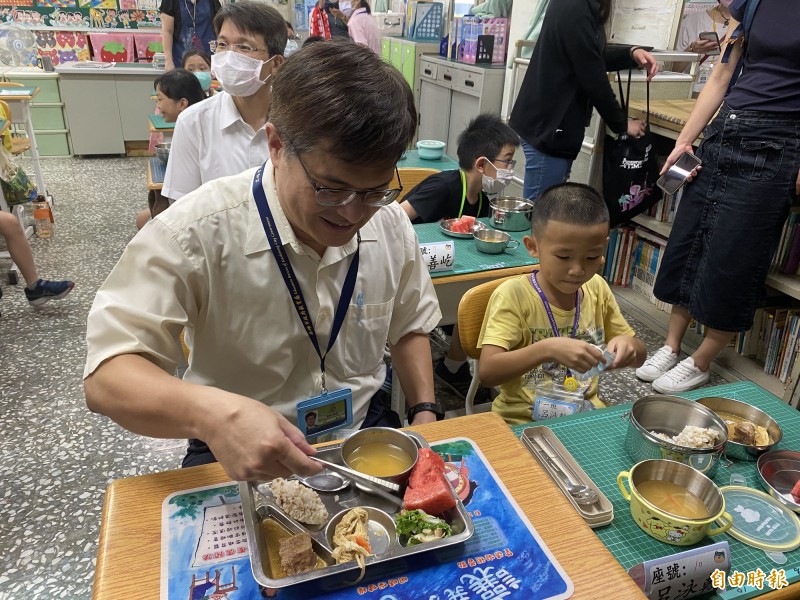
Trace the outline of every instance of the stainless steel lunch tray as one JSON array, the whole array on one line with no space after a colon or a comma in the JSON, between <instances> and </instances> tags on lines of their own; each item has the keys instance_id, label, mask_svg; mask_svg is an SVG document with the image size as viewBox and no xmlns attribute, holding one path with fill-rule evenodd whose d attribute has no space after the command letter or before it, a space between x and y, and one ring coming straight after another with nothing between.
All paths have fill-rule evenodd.
<instances>
[{"instance_id":1,"label":"stainless steel lunch tray","mask_svg":"<svg viewBox=\"0 0 800 600\"><path fill-rule=\"evenodd\" d=\"M520 439L524 445L550 476L575 509L591 528L601 527L612 522L614 517L613 505L580 466L571 454L563 445L556 435L547 426L535 426L524 429ZM574 474L574 481L587 486L598 493L598 501L588 506L578 504L570 494L559 476L554 473L552 468L542 456L547 455L558 464L561 469Z\"/></svg>"},{"instance_id":2,"label":"stainless steel lunch tray","mask_svg":"<svg viewBox=\"0 0 800 600\"><path fill-rule=\"evenodd\" d=\"M340 576L344 585L355 582L360 573L360 568L355 560L337 566L331 555L332 550L325 534L326 524L316 526L299 523L282 511L272 499L266 482L239 482L239 487L244 520L248 538L251 567L254 578L260 585L270 588L282 588L328 577ZM294 534L305 532L311 535L314 552L329 566L278 579L272 578L267 566L268 562L266 540L260 523L267 518L272 518ZM457 503L455 507L443 515L452 528L453 536L409 547L401 546L395 533L390 541L388 550L381 554L367 557L365 561L367 570L372 565L447 547L465 542L474 534L474 527L470 517L456 493L452 490ZM395 510L386 500L363 491L351 483L349 487L336 492L317 492L329 513L329 518L344 510L362 506L374 507L394 516ZM341 442L318 449L317 456L337 464L342 464L340 453ZM428 443L418 434L408 431L421 448L429 447Z\"/></svg>"}]
</instances>

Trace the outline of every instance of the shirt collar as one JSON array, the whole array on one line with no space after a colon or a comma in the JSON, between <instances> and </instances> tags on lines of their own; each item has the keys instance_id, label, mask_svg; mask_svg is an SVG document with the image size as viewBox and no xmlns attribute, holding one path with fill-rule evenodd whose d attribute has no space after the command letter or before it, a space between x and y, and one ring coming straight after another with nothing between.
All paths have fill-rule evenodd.
<instances>
[{"instance_id":1,"label":"shirt collar","mask_svg":"<svg viewBox=\"0 0 800 600\"><path fill-rule=\"evenodd\" d=\"M220 129L223 130L232 125L238 121L244 123L243 119L230 94L224 91L219 93L223 95L220 101L220 116L219 120L220 124Z\"/></svg>"},{"instance_id":2,"label":"shirt collar","mask_svg":"<svg viewBox=\"0 0 800 600\"><path fill-rule=\"evenodd\" d=\"M274 179L273 163L269 160L264 164L262 184L283 246L289 245L296 254L303 255L308 254L312 251L301 243L297 238L279 202ZM269 250L270 248L257 206L252 194L252 186L249 191L248 227L245 248L245 256ZM355 252L357 242L355 237L340 247L330 247L325 253L323 264L331 264ZM361 230L361 241L377 241L377 234L371 220Z\"/></svg>"},{"instance_id":3,"label":"shirt collar","mask_svg":"<svg viewBox=\"0 0 800 600\"><path fill-rule=\"evenodd\" d=\"M352 12L351 17L357 15L357 14L366 13L366 8L359 8Z\"/></svg>"}]
</instances>

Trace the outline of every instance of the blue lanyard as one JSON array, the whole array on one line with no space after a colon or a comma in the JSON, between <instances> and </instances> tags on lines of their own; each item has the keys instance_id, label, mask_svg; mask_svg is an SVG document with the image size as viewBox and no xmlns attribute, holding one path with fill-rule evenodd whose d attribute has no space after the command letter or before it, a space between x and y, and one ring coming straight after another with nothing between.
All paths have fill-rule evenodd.
<instances>
[{"instance_id":1,"label":"blue lanyard","mask_svg":"<svg viewBox=\"0 0 800 600\"><path fill-rule=\"evenodd\" d=\"M555 337L560 337L559 331L549 302L539 284L536 277L536 271L531 273L530 278L531 282L541 299L551 324L553 331ZM574 321L571 336L571 338L575 338L578 330L580 314L580 302L579 291L576 291L575 296L575 300L576 304Z\"/></svg>"},{"instance_id":2,"label":"blue lanyard","mask_svg":"<svg viewBox=\"0 0 800 600\"><path fill-rule=\"evenodd\" d=\"M320 359L320 366L322 378L322 391L326 394L325 381L325 358L333 346L343 323L354 291L359 262L359 252L361 239L360 232L357 233L357 247L346 276L335 314L327 349L324 354L321 352L314 326L297 279L288 257L284 249L263 189L262 176L265 165L262 165L255 174L252 187L255 201L259 211L267 238L293 304L306 332Z\"/></svg>"}]
</instances>

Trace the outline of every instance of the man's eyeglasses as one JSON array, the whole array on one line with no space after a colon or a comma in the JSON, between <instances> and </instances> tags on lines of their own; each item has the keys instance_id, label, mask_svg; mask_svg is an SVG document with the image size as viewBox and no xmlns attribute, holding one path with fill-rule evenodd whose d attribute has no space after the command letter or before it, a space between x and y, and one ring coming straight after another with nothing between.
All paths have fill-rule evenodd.
<instances>
[{"instance_id":1,"label":"man's eyeglasses","mask_svg":"<svg viewBox=\"0 0 800 600\"><path fill-rule=\"evenodd\" d=\"M371 190L367 191L331 188L321 186L312 178L298 154L297 159L316 193L316 201L319 205L326 206L345 206L358 196L362 196L364 205L375 207L381 207L389 205L397 199L403 189L397 169L395 167L399 188L380 190Z\"/></svg>"},{"instance_id":2,"label":"man's eyeglasses","mask_svg":"<svg viewBox=\"0 0 800 600\"><path fill-rule=\"evenodd\" d=\"M231 50L238 53L249 55L255 52L263 52L267 49L252 48L249 44L230 44L220 41L209 41L209 47L212 53L219 53Z\"/></svg>"}]
</instances>

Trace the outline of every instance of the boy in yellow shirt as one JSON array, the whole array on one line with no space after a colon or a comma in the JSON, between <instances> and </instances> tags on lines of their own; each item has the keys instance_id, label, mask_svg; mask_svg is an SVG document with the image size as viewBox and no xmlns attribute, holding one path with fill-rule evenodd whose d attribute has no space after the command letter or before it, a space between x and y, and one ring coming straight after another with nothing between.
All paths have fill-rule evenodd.
<instances>
[{"instance_id":1,"label":"boy in yellow shirt","mask_svg":"<svg viewBox=\"0 0 800 600\"><path fill-rule=\"evenodd\" d=\"M603 354L595 345L605 343L615 357L609 368L638 367L646 360L646 349L624 318L606 281L597 273L604 260L609 231L609 215L604 201L594 189L581 184L565 183L551 188L538 198L532 213L532 234L523 239L530 256L539 258L539 269L528 275L522 275L500 284L489 300L478 345L481 349L479 376L484 386L499 386L501 394L493 401L492 410L501 415L510 425L533 421L534 414L543 415L542 406L549 406L549 414L553 415L552 390L570 390L596 407L604 407L597 394L598 376L580 382L572 373L585 373L603 361ZM569 404L564 404L565 411L570 412Z\"/></svg>"}]
</instances>

